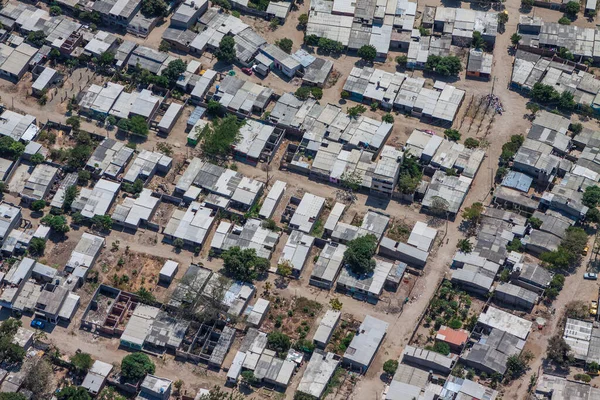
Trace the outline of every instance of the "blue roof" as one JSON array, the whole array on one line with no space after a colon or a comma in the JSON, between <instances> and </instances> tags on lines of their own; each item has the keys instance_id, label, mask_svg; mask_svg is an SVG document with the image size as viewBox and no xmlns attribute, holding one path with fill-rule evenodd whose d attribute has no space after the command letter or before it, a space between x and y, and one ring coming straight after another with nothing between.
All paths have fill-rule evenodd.
<instances>
[{"instance_id":1,"label":"blue roof","mask_svg":"<svg viewBox=\"0 0 600 400\"><path fill-rule=\"evenodd\" d=\"M533 180L534 179L523 173L515 171L510 171L505 177L502 182L502 186L512 188L527 193L532 184Z\"/></svg>"},{"instance_id":2,"label":"blue roof","mask_svg":"<svg viewBox=\"0 0 600 400\"><path fill-rule=\"evenodd\" d=\"M203 116L206 111L206 109L202 107L198 106L197 106L192 112L187 122L188 125L195 125Z\"/></svg>"},{"instance_id":3,"label":"blue roof","mask_svg":"<svg viewBox=\"0 0 600 400\"><path fill-rule=\"evenodd\" d=\"M316 57L315 57L304 50L300 49L291 56L295 59L305 68L312 64L315 61Z\"/></svg>"}]
</instances>

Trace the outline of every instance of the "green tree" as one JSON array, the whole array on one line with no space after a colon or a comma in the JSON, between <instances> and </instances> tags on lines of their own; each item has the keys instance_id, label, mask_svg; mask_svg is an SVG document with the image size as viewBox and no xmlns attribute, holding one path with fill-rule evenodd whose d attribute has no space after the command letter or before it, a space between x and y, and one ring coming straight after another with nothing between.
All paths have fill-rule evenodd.
<instances>
[{"instance_id":1,"label":"green tree","mask_svg":"<svg viewBox=\"0 0 600 400\"><path fill-rule=\"evenodd\" d=\"M600 186L587 186L583 194L582 203L586 206L592 208L597 207L600 202Z\"/></svg>"},{"instance_id":2,"label":"green tree","mask_svg":"<svg viewBox=\"0 0 600 400\"><path fill-rule=\"evenodd\" d=\"M29 250L32 255L37 256L42 256L44 253L46 245L46 242L43 238L39 238L35 237L37 238L32 238L29 245Z\"/></svg>"},{"instance_id":3,"label":"green tree","mask_svg":"<svg viewBox=\"0 0 600 400\"><path fill-rule=\"evenodd\" d=\"M45 201L40 199L41 200L36 200L32 202L30 207L34 212L38 212L43 210L46 206L46 202Z\"/></svg>"},{"instance_id":4,"label":"green tree","mask_svg":"<svg viewBox=\"0 0 600 400\"><path fill-rule=\"evenodd\" d=\"M313 34L314 35L306 35L305 38L305 43L310 46L317 46L319 42L319 38L318 36Z\"/></svg>"},{"instance_id":5,"label":"green tree","mask_svg":"<svg viewBox=\"0 0 600 400\"><path fill-rule=\"evenodd\" d=\"M571 20L569 18L562 16L558 21L559 24L564 25L569 25L571 24Z\"/></svg>"},{"instance_id":6,"label":"green tree","mask_svg":"<svg viewBox=\"0 0 600 400\"><path fill-rule=\"evenodd\" d=\"M58 16L62 14L62 10L60 6L54 5L50 7L49 10L50 15L54 16Z\"/></svg>"},{"instance_id":7,"label":"green tree","mask_svg":"<svg viewBox=\"0 0 600 400\"><path fill-rule=\"evenodd\" d=\"M286 53L290 54L292 49L293 43L292 39L286 38L281 38L283 39L276 40L275 44Z\"/></svg>"},{"instance_id":8,"label":"green tree","mask_svg":"<svg viewBox=\"0 0 600 400\"><path fill-rule=\"evenodd\" d=\"M532 217L528 218L528 223L535 229L539 229L543 223L543 221L535 217Z\"/></svg>"},{"instance_id":9,"label":"green tree","mask_svg":"<svg viewBox=\"0 0 600 400\"><path fill-rule=\"evenodd\" d=\"M0 393L0 400L28 400L28 398L24 396L24 395L20 393L15 393L7 392L5 393Z\"/></svg>"},{"instance_id":10,"label":"green tree","mask_svg":"<svg viewBox=\"0 0 600 400\"><path fill-rule=\"evenodd\" d=\"M408 59L409 58L405 55L400 55L395 58L396 63L401 66L406 66Z\"/></svg>"},{"instance_id":11,"label":"green tree","mask_svg":"<svg viewBox=\"0 0 600 400\"><path fill-rule=\"evenodd\" d=\"M305 12L298 17L298 24L303 27L305 28L308 22L308 16Z\"/></svg>"},{"instance_id":12,"label":"green tree","mask_svg":"<svg viewBox=\"0 0 600 400\"><path fill-rule=\"evenodd\" d=\"M269 263L265 258L257 257L255 249L241 249L236 246L224 251L221 256L223 260L224 270L227 275L236 280L251 282L268 271Z\"/></svg>"},{"instance_id":13,"label":"green tree","mask_svg":"<svg viewBox=\"0 0 600 400\"><path fill-rule=\"evenodd\" d=\"M118 394L113 387L106 386L100 393L97 397L97 400L127 400L126 398Z\"/></svg>"},{"instance_id":14,"label":"green tree","mask_svg":"<svg viewBox=\"0 0 600 400\"><path fill-rule=\"evenodd\" d=\"M444 132L444 137L448 140L452 141L457 142L460 140L461 136L460 132L458 130L454 129L446 129Z\"/></svg>"},{"instance_id":15,"label":"green tree","mask_svg":"<svg viewBox=\"0 0 600 400\"><path fill-rule=\"evenodd\" d=\"M366 111L366 107L365 107L362 105L359 105L355 106L348 108L347 112L348 116L352 118L356 118L360 115Z\"/></svg>"},{"instance_id":16,"label":"green tree","mask_svg":"<svg viewBox=\"0 0 600 400\"><path fill-rule=\"evenodd\" d=\"M318 39L318 45L321 50L326 53L332 53L337 54L342 52L344 48L344 47L341 42L328 39L324 37L322 37Z\"/></svg>"},{"instance_id":17,"label":"green tree","mask_svg":"<svg viewBox=\"0 0 600 400\"><path fill-rule=\"evenodd\" d=\"M235 115L229 115L222 119L213 120L211 125L207 125L202 133L203 140L201 146L204 155L213 158L223 158L230 154L233 146L239 142L240 138L240 129L243 123L239 121Z\"/></svg>"},{"instance_id":18,"label":"green tree","mask_svg":"<svg viewBox=\"0 0 600 400\"><path fill-rule=\"evenodd\" d=\"M465 147L472 149L479 147L480 143L479 140L472 138L466 138L464 142Z\"/></svg>"},{"instance_id":19,"label":"green tree","mask_svg":"<svg viewBox=\"0 0 600 400\"><path fill-rule=\"evenodd\" d=\"M221 105L218 101L211 99L207 104L207 113L210 115L216 116L221 114L221 109L222 111Z\"/></svg>"},{"instance_id":20,"label":"green tree","mask_svg":"<svg viewBox=\"0 0 600 400\"><path fill-rule=\"evenodd\" d=\"M182 249L183 248L185 244L184 240L180 238L176 238L173 242L173 246L178 249Z\"/></svg>"},{"instance_id":21,"label":"green tree","mask_svg":"<svg viewBox=\"0 0 600 400\"><path fill-rule=\"evenodd\" d=\"M397 369L399 364L397 360L393 359L388 359L390 360L385 361L383 365L383 371L390 376L394 375Z\"/></svg>"},{"instance_id":22,"label":"green tree","mask_svg":"<svg viewBox=\"0 0 600 400\"><path fill-rule=\"evenodd\" d=\"M146 374L153 374L155 371L155 365L145 353L138 352L127 355L123 358L121 364L121 374L125 380L132 382L137 382L146 376Z\"/></svg>"},{"instance_id":23,"label":"green tree","mask_svg":"<svg viewBox=\"0 0 600 400\"><path fill-rule=\"evenodd\" d=\"M310 88L311 92L311 93L315 99L319 100L321 99L323 95L323 91L320 87L314 86Z\"/></svg>"},{"instance_id":24,"label":"green tree","mask_svg":"<svg viewBox=\"0 0 600 400\"><path fill-rule=\"evenodd\" d=\"M386 113L382 118L382 122L389 123L391 124L394 123L394 118L392 114L388 113Z\"/></svg>"},{"instance_id":25,"label":"green tree","mask_svg":"<svg viewBox=\"0 0 600 400\"><path fill-rule=\"evenodd\" d=\"M446 356L450 354L450 348L448 344L444 342L436 342L433 347L433 351L434 351L443 355L447 355Z\"/></svg>"},{"instance_id":26,"label":"green tree","mask_svg":"<svg viewBox=\"0 0 600 400\"><path fill-rule=\"evenodd\" d=\"M500 12L496 15L498 15L497 20L498 20L498 24L503 25L504 25L508 22L509 18L508 12L504 11L506 12Z\"/></svg>"},{"instance_id":27,"label":"green tree","mask_svg":"<svg viewBox=\"0 0 600 400\"><path fill-rule=\"evenodd\" d=\"M363 45L358 51L357 53L359 57L365 61L370 62L372 62L377 56L377 52L376 48L372 45Z\"/></svg>"},{"instance_id":28,"label":"green tree","mask_svg":"<svg viewBox=\"0 0 600 400\"><path fill-rule=\"evenodd\" d=\"M301 100L307 100L309 97L311 93L311 89L310 88L305 86L301 86L296 90L295 95L297 97Z\"/></svg>"},{"instance_id":29,"label":"green tree","mask_svg":"<svg viewBox=\"0 0 600 400\"><path fill-rule=\"evenodd\" d=\"M0 139L0 156L4 158L9 158L7 159L15 160L23 153L25 149L25 145L20 142L16 141L9 136L2 136Z\"/></svg>"},{"instance_id":30,"label":"green tree","mask_svg":"<svg viewBox=\"0 0 600 400\"><path fill-rule=\"evenodd\" d=\"M76 386L67 386L60 390L56 395L58 400L91 400L90 396L85 388Z\"/></svg>"},{"instance_id":31,"label":"green tree","mask_svg":"<svg viewBox=\"0 0 600 400\"><path fill-rule=\"evenodd\" d=\"M142 0L141 7L141 11L144 16L148 18L166 16L168 11L168 7L167 3L163 0Z\"/></svg>"},{"instance_id":32,"label":"green tree","mask_svg":"<svg viewBox=\"0 0 600 400\"><path fill-rule=\"evenodd\" d=\"M486 44L480 32L478 31L474 31L472 35L472 46L473 48L478 49L485 50Z\"/></svg>"},{"instance_id":33,"label":"green tree","mask_svg":"<svg viewBox=\"0 0 600 400\"><path fill-rule=\"evenodd\" d=\"M529 9L529 8L533 7L534 3L535 0L521 0L521 4L525 9Z\"/></svg>"},{"instance_id":34,"label":"green tree","mask_svg":"<svg viewBox=\"0 0 600 400\"><path fill-rule=\"evenodd\" d=\"M539 83L535 83L531 91L531 95L532 99L539 102L543 104L550 103L555 103L560 99L560 95L552 86L543 84L538 82Z\"/></svg>"},{"instance_id":35,"label":"green tree","mask_svg":"<svg viewBox=\"0 0 600 400\"><path fill-rule=\"evenodd\" d=\"M104 51L100 56L98 60L98 64L101 66L106 67L113 65L113 64L115 60L115 55L113 52L109 51Z\"/></svg>"},{"instance_id":36,"label":"green tree","mask_svg":"<svg viewBox=\"0 0 600 400\"><path fill-rule=\"evenodd\" d=\"M18 329L22 325L20 321L13 318L6 319L0 325L0 359L9 364L15 364L21 362L25 355L25 350L17 344L13 343L13 339Z\"/></svg>"},{"instance_id":37,"label":"green tree","mask_svg":"<svg viewBox=\"0 0 600 400\"><path fill-rule=\"evenodd\" d=\"M515 32L511 36L511 43L516 46L516 44L517 46L522 38L522 36Z\"/></svg>"},{"instance_id":38,"label":"green tree","mask_svg":"<svg viewBox=\"0 0 600 400\"><path fill-rule=\"evenodd\" d=\"M185 62L180 59L175 59L169 63L165 69L161 73L161 75L168 79L170 87L174 87L176 83L179 78L186 70L187 66Z\"/></svg>"},{"instance_id":39,"label":"green tree","mask_svg":"<svg viewBox=\"0 0 600 400\"><path fill-rule=\"evenodd\" d=\"M473 248L472 243L468 240L470 239L460 239L457 244L457 248L462 252L467 254L471 252Z\"/></svg>"},{"instance_id":40,"label":"green tree","mask_svg":"<svg viewBox=\"0 0 600 400\"><path fill-rule=\"evenodd\" d=\"M38 153L37 153L33 155L32 155L30 159L31 163L35 165L37 165L43 163L45 160L44 156L42 154Z\"/></svg>"},{"instance_id":41,"label":"green tree","mask_svg":"<svg viewBox=\"0 0 600 400\"><path fill-rule=\"evenodd\" d=\"M397 187L401 193L409 195L414 193L422 180L422 168L417 161L417 159L409 154L406 153L400 166L399 177Z\"/></svg>"},{"instance_id":42,"label":"green tree","mask_svg":"<svg viewBox=\"0 0 600 400\"><path fill-rule=\"evenodd\" d=\"M129 119L124 118L119 121L117 125L120 129L127 131L130 133L138 136L147 137L149 130L148 125L145 118L139 115L135 115Z\"/></svg>"},{"instance_id":43,"label":"green tree","mask_svg":"<svg viewBox=\"0 0 600 400\"><path fill-rule=\"evenodd\" d=\"M344 253L343 263L353 272L358 275L368 275L374 271L376 264L375 260L373 259L377 246L377 239L375 235L371 234L367 234L367 235L354 239L348 242L346 251Z\"/></svg>"},{"instance_id":44,"label":"green tree","mask_svg":"<svg viewBox=\"0 0 600 400\"><path fill-rule=\"evenodd\" d=\"M235 60L236 56L235 47L235 42L232 36L224 36L221 40L218 48L215 53L218 60L227 63L231 63Z\"/></svg>"},{"instance_id":45,"label":"green tree","mask_svg":"<svg viewBox=\"0 0 600 400\"><path fill-rule=\"evenodd\" d=\"M576 105L573 94L567 91L564 91L560 96L558 104L558 107L564 110L565 110L569 111L574 109Z\"/></svg>"},{"instance_id":46,"label":"green tree","mask_svg":"<svg viewBox=\"0 0 600 400\"><path fill-rule=\"evenodd\" d=\"M93 360L90 354L82 352L74 354L70 359L71 363L75 369L79 373L84 373L88 371L92 366Z\"/></svg>"},{"instance_id":47,"label":"green tree","mask_svg":"<svg viewBox=\"0 0 600 400\"><path fill-rule=\"evenodd\" d=\"M478 202L474 202L470 207L466 207L463 211L462 218L470 222L477 223L478 223L485 208L482 203Z\"/></svg>"},{"instance_id":48,"label":"green tree","mask_svg":"<svg viewBox=\"0 0 600 400\"><path fill-rule=\"evenodd\" d=\"M91 219L92 226L99 230L106 231L110 230L112 227L113 221L110 215L94 215Z\"/></svg>"},{"instance_id":49,"label":"green tree","mask_svg":"<svg viewBox=\"0 0 600 400\"><path fill-rule=\"evenodd\" d=\"M271 350L276 351L280 357L286 353L291 346L291 341L289 337L285 334L279 331L274 331L269 333L267 337L267 347Z\"/></svg>"},{"instance_id":50,"label":"green tree","mask_svg":"<svg viewBox=\"0 0 600 400\"><path fill-rule=\"evenodd\" d=\"M46 39L46 35L43 31L39 30L40 31L32 31L28 33L27 37L27 41L34 45L35 46L40 47L44 45Z\"/></svg>"},{"instance_id":51,"label":"green tree","mask_svg":"<svg viewBox=\"0 0 600 400\"><path fill-rule=\"evenodd\" d=\"M565 13L570 16L572 17L576 17L579 12L580 8L580 3L576 1L570 1L566 4L565 9Z\"/></svg>"},{"instance_id":52,"label":"green tree","mask_svg":"<svg viewBox=\"0 0 600 400\"><path fill-rule=\"evenodd\" d=\"M162 40L159 46L158 50L162 52L169 52L171 48L171 47L170 43L164 40Z\"/></svg>"},{"instance_id":53,"label":"green tree","mask_svg":"<svg viewBox=\"0 0 600 400\"><path fill-rule=\"evenodd\" d=\"M459 58L455 56L445 56L445 57L434 55L429 55L427 61L425 65L425 70L429 72L434 72L439 74L443 76L457 76L462 70L462 66L461 62Z\"/></svg>"},{"instance_id":54,"label":"green tree","mask_svg":"<svg viewBox=\"0 0 600 400\"><path fill-rule=\"evenodd\" d=\"M581 133L583 129L583 125L580 123L571 123L569 127L569 131L570 130L576 135L580 134Z\"/></svg>"},{"instance_id":55,"label":"green tree","mask_svg":"<svg viewBox=\"0 0 600 400\"><path fill-rule=\"evenodd\" d=\"M89 171L85 170L80 170L78 173L78 183L85 186L89 183L88 182L91 178L91 174Z\"/></svg>"},{"instance_id":56,"label":"green tree","mask_svg":"<svg viewBox=\"0 0 600 400\"><path fill-rule=\"evenodd\" d=\"M519 377L525 373L528 368L528 364L533 358L533 354L526 350L520 354L516 354L508 357L506 364L507 370L506 369L507 378L511 380L515 379Z\"/></svg>"},{"instance_id":57,"label":"green tree","mask_svg":"<svg viewBox=\"0 0 600 400\"><path fill-rule=\"evenodd\" d=\"M52 215L48 214L41 219L40 222L45 225L50 227L53 230L59 233L65 233L70 230L66 220L64 216L60 215Z\"/></svg>"},{"instance_id":58,"label":"green tree","mask_svg":"<svg viewBox=\"0 0 600 400\"><path fill-rule=\"evenodd\" d=\"M596 223L596 224L600 223L600 211L596 208L591 208L587 211L586 216L586 220L590 223Z\"/></svg>"},{"instance_id":59,"label":"green tree","mask_svg":"<svg viewBox=\"0 0 600 400\"><path fill-rule=\"evenodd\" d=\"M340 178L340 185L344 188L351 191L355 191L359 190L362 184L363 180L360 174L356 171L345 171Z\"/></svg>"}]
</instances>

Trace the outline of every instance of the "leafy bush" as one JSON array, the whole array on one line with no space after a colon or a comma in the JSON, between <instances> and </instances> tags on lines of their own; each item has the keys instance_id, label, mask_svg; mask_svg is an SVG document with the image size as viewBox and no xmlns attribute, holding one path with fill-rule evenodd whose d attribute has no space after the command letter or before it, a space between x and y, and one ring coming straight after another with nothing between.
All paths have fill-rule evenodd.
<instances>
[{"instance_id":1,"label":"leafy bush","mask_svg":"<svg viewBox=\"0 0 600 400\"><path fill-rule=\"evenodd\" d=\"M138 352L136 353L130 354L124 357L121 363L121 375L128 381L137 382L147 374L153 374L155 371L155 365L145 353Z\"/></svg>"}]
</instances>

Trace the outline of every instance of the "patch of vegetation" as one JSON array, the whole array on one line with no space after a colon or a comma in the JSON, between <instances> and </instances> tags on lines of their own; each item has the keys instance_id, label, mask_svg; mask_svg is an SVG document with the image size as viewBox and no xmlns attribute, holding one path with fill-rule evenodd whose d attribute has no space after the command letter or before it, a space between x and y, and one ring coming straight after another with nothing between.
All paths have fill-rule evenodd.
<instances>
[{"instance_id":1,"label":"patch of vegetation","mask_svg":"<svg viewBox=\"0 0 600 400\"><path fill-rule=\"evenodd\" d=\"M463 70L461 62L459 58L455 56L444 56L430 55L427 60L425 66L425 70L429 72L434 72L439 74L443 76L457 76Z\"/></svg>"},{"instance_id":2,"label":"patch of vegetation","mask_svg":"<svg viewBox=\"0 0 600 400\"><path fill-rule=\"evenodd\" d=\"M236 246L227 250L221 254L224 264L224 270L227 275L236 280L251 282L255 280L260 276L267 272L269 268L269 262L267 259L257 256L255 249L245 249L243 250Z\"/></svg>"},{"instance_id":3,"label":"patch of vegetation","mask_svg":"<svg viewBox=\"0 0 600 400\"><path fill-rule=\"evenodd\" d=\"M371 234L367 234L367 235L360 237L348 242L346 251L344 253L344 264L354 273L360 276L367 275L374 271L376 264L375 260L373 259L377 246L377 239L375 235Z\"/></svg>"}]
</instances>

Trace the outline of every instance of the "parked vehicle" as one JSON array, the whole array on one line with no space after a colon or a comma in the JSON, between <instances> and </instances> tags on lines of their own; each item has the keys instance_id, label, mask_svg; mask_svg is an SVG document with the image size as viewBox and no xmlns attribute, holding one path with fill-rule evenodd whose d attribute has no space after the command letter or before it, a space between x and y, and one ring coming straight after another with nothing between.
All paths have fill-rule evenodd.
<instances>
[{"instance_id":1,"label":"parked vehicle","mask_svg":"<svg viewBox=\"0 0 600 400\"><path fill-rule=\"evenodd\" d=\"M584 275L584 279L592 280L596 280L598 279L598 275L595 273L585 273Z\"/></svg>"},{"instance_id":2,"label":"parked vehicle","mask_svg":"<svg viewBox=\"0 0 600 400\"><path fill-rule=\"evenodd\" d=\"M40 329L44 329L45 327L45 322L39 319L34 319L33 321L32 319L30 326L33 328Z\"/></svg>"},{"instance_id":3,"label":"parked vehicle","mask_svg":"<svg viewBox=\"0 0 600 400\"><path fill-rule=\"evenodd\" d=\"M243 67L245 68L241 68L242 72L243 72L248 75L253 75L253 70L250 68Z\"/></svg>"}]
</instances>

